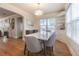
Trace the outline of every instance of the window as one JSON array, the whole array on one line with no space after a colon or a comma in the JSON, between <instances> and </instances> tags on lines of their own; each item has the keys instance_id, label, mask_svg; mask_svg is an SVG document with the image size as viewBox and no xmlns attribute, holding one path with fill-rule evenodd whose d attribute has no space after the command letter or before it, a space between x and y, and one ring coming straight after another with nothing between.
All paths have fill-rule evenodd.
<instances>
[{"instance_id":1,"label":"window","mask_svg":"<svg viewBox=\"0 0 79 59\"><path fill-rule=\"evenodd\" d=\"M79 3L73 3L71 7L72 7L72 20L77 20L75 19L79 18Z\"/></svg>"},{"instance_id":2,"label":"window","mask_svg":"<svg viewBox=\"0 0 79 59\"><path fill-rule=\"evenodd\" d=\"M79 44L79 19L76 24L77 26L76 35L78 36L76 36Z\"/></svg>"},{"instance_id":3,"label":"window","mask_svg":"<svg viewBox=\"0 0 79 59\"><path fill-rule=\"evenodd\" d=\"M73 3L71 7L72 7L72 19L73 23L72 30L73 31L72 33L73 37L72 35L74 41L79 44L79 4L77 3Z\"/></svg>"},{"instance_id":4,"label":"window","mask_svg":"<svg viewBox=\"0 0 79 59\"><path fill-rule=\"evenodd\" d=\"M45 31L46 27L46 20L45 19L41 19L40 22L40 27L42 31Z\"/></svg>"},{"instance_id":5,"label":"window","mask_svg":"<svg viewBox=\"0 0 79 59\"><path fill-rule=\"evenodd\" d=\"M72 40L78 44L79 44L79 4L78 3L75 3L71 4L71 5L68 9L66 16L67 16L66 24L67 34Z\"/></svg>"},{"instance_id":6,"label":"window","mask_svg":"<svg viewBox=\"0 0 79 59\"><path fill-rule=\"evenodd\" d=\"M49 32L55 30L55 27L56 23L54 18L49 18L47 19L40 19L40 29L41 33L46 34L46 32Z\"/></svg>"},{"instance_id":7,"label":"window","mask_svg":"<svg viewBox=\"0 0 79 59\"><path fill-rule=\"evenodd\" d=\"M48 30L55 30L55 27L56 23L54 18L49 18L47 21Z\"/></svg>"}]
</instances>

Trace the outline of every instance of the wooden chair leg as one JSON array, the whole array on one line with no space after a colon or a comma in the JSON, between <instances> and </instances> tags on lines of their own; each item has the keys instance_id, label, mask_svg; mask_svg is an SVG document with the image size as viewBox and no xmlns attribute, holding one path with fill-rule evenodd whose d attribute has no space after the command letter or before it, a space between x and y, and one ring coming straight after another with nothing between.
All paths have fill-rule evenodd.
<instances>
[{"instance_id":1,"label":"wooden chair leg","mask_svg":"<svg viewBox=\"0 0 79 59\"><path fill-rule=\"evenodd\" d=\"M53 53L53 46L51 52L52 52L51 55L52 57Z\"/></svg>"},{"instance_id":2,"label":"wooden chair leg","mask_svg":"<svg viewBox=\"0 0 79 59\"><path fill-rule=\"evenodd\" d=\"M24 52L24 56L26 53L26 45L25 43Z\"/></svg>"},{"instance_id":3,"label":"wooden chair leg","mask_svg":"<svg viewBox=\"0 0 79 59\"><path fill-rule=\"evenodd\" d=\"M53 56L53 47L48 47L48 51L50 56Z\"/></svg>"},{"instance_id":4,"label":"wooden chair leg","mask_svg":"<svg viewBox=\"0 0 79 59\"><path fill-rule=\"evenodd\" d=\"M29 50L27 54L29 57Z\"/></svg>"}]
</instances>

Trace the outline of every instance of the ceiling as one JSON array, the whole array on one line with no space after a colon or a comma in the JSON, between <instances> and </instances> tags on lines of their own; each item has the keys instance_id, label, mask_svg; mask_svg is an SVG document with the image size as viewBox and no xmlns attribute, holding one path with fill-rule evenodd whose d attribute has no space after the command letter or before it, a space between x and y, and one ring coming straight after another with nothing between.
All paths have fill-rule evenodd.
<instances>
[{"instance_id":1,"label":"ceiling","mask_svg":"<svg viewBox=\"0 0 79 59\"><path fill-rule=\"evenodd\" d=\"M16 7L28 12L32 14L34 14L35 10L40 9L44 12L44 14L52 13L55 12L59 12L65 10L65 3L40 3L40 5L39 5L35 3L13 3L12 5L16 6Z\"/></svg>"},{"instance_id":2,"label":"ceiling","mask_svg":"<svg viewBox=\"0 0 79 59\"><path fill-rule=\"evenodd\" d=\"M7 10L0 7L0 18L8 16L15 14L15 13Z\"/></svg>"}]
</instances>

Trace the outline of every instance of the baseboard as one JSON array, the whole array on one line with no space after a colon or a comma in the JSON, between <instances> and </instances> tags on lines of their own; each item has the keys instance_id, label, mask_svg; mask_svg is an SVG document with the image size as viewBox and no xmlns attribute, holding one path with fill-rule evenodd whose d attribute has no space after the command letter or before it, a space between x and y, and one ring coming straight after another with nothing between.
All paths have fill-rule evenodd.
<instances>
[{"instance_id":1,"label":"baseboard","mask_svg":"<svg viewBox=\"0 0 79 59\"><path fill-rule=\"evenodd\" d=\"M72 56L77 56L77 55L74 49L73 49L71 44L72 42L68 40L72 40L68 38L67 39L63 41L61 40L59 41L61 41L67 45L70 52L71 52Z\"/></svg>"},{"instance_id":2,"label":"baseboard","mask_svg":"<svg viewBox=\"0 0 79 59\"><path fill-rule=\"evenodd\" d=\"M61 31L57 31L57 35L56 39L59 40L67 45L73 57L74 56L79 56L79 47L78 49L79 46L79 45L78 45L71 39L67 36L65 30Z\"/></svg>"},{"instance_id":3,"label":"baseboard","mask_svg":"<svg viewBox=\"0 0 79 59\"><path fill-rule=\"evenodd\" d=\"M67 38L67 42L66 43L72 55L73 56L77 55L76 54L70 43L70 42Z\"/></svg>"}]
</instances>

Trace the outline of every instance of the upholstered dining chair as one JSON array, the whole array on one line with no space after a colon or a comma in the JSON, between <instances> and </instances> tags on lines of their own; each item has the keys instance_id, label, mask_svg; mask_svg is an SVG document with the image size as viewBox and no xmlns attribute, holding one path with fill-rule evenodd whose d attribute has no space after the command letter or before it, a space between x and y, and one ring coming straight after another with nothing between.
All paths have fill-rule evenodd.
<instances>
[{"instance_id":1,"label":"upholstered dining chair","mask_svg":"<svg viewBox=\"0 0 79 59\"><path fill-rule=\"evenodd\" d=\"M25 37L26 44L28 52L28 55L30 55L30 53L34 54L32 53L36 54L39 54L42 50L43 52L42 47L42 46L39 40L39 39L36 38L32 36L29 36Z\"/></svg>"},{"instance_id":2,"label":"upholstered dining chair","mask_svg":"<svg viewBox=\"0 0 79 59\"><path fill-rule=\"evenodd\" d=\"M45 41L45 45L47 49L49 49L52 53L49 54L52 55L53 52L52 52L55 47L56 35L55 31L50 37L48 41ZM49 51L48 50L48 52L49 52Z\"/></svg>"}]
</instances>

